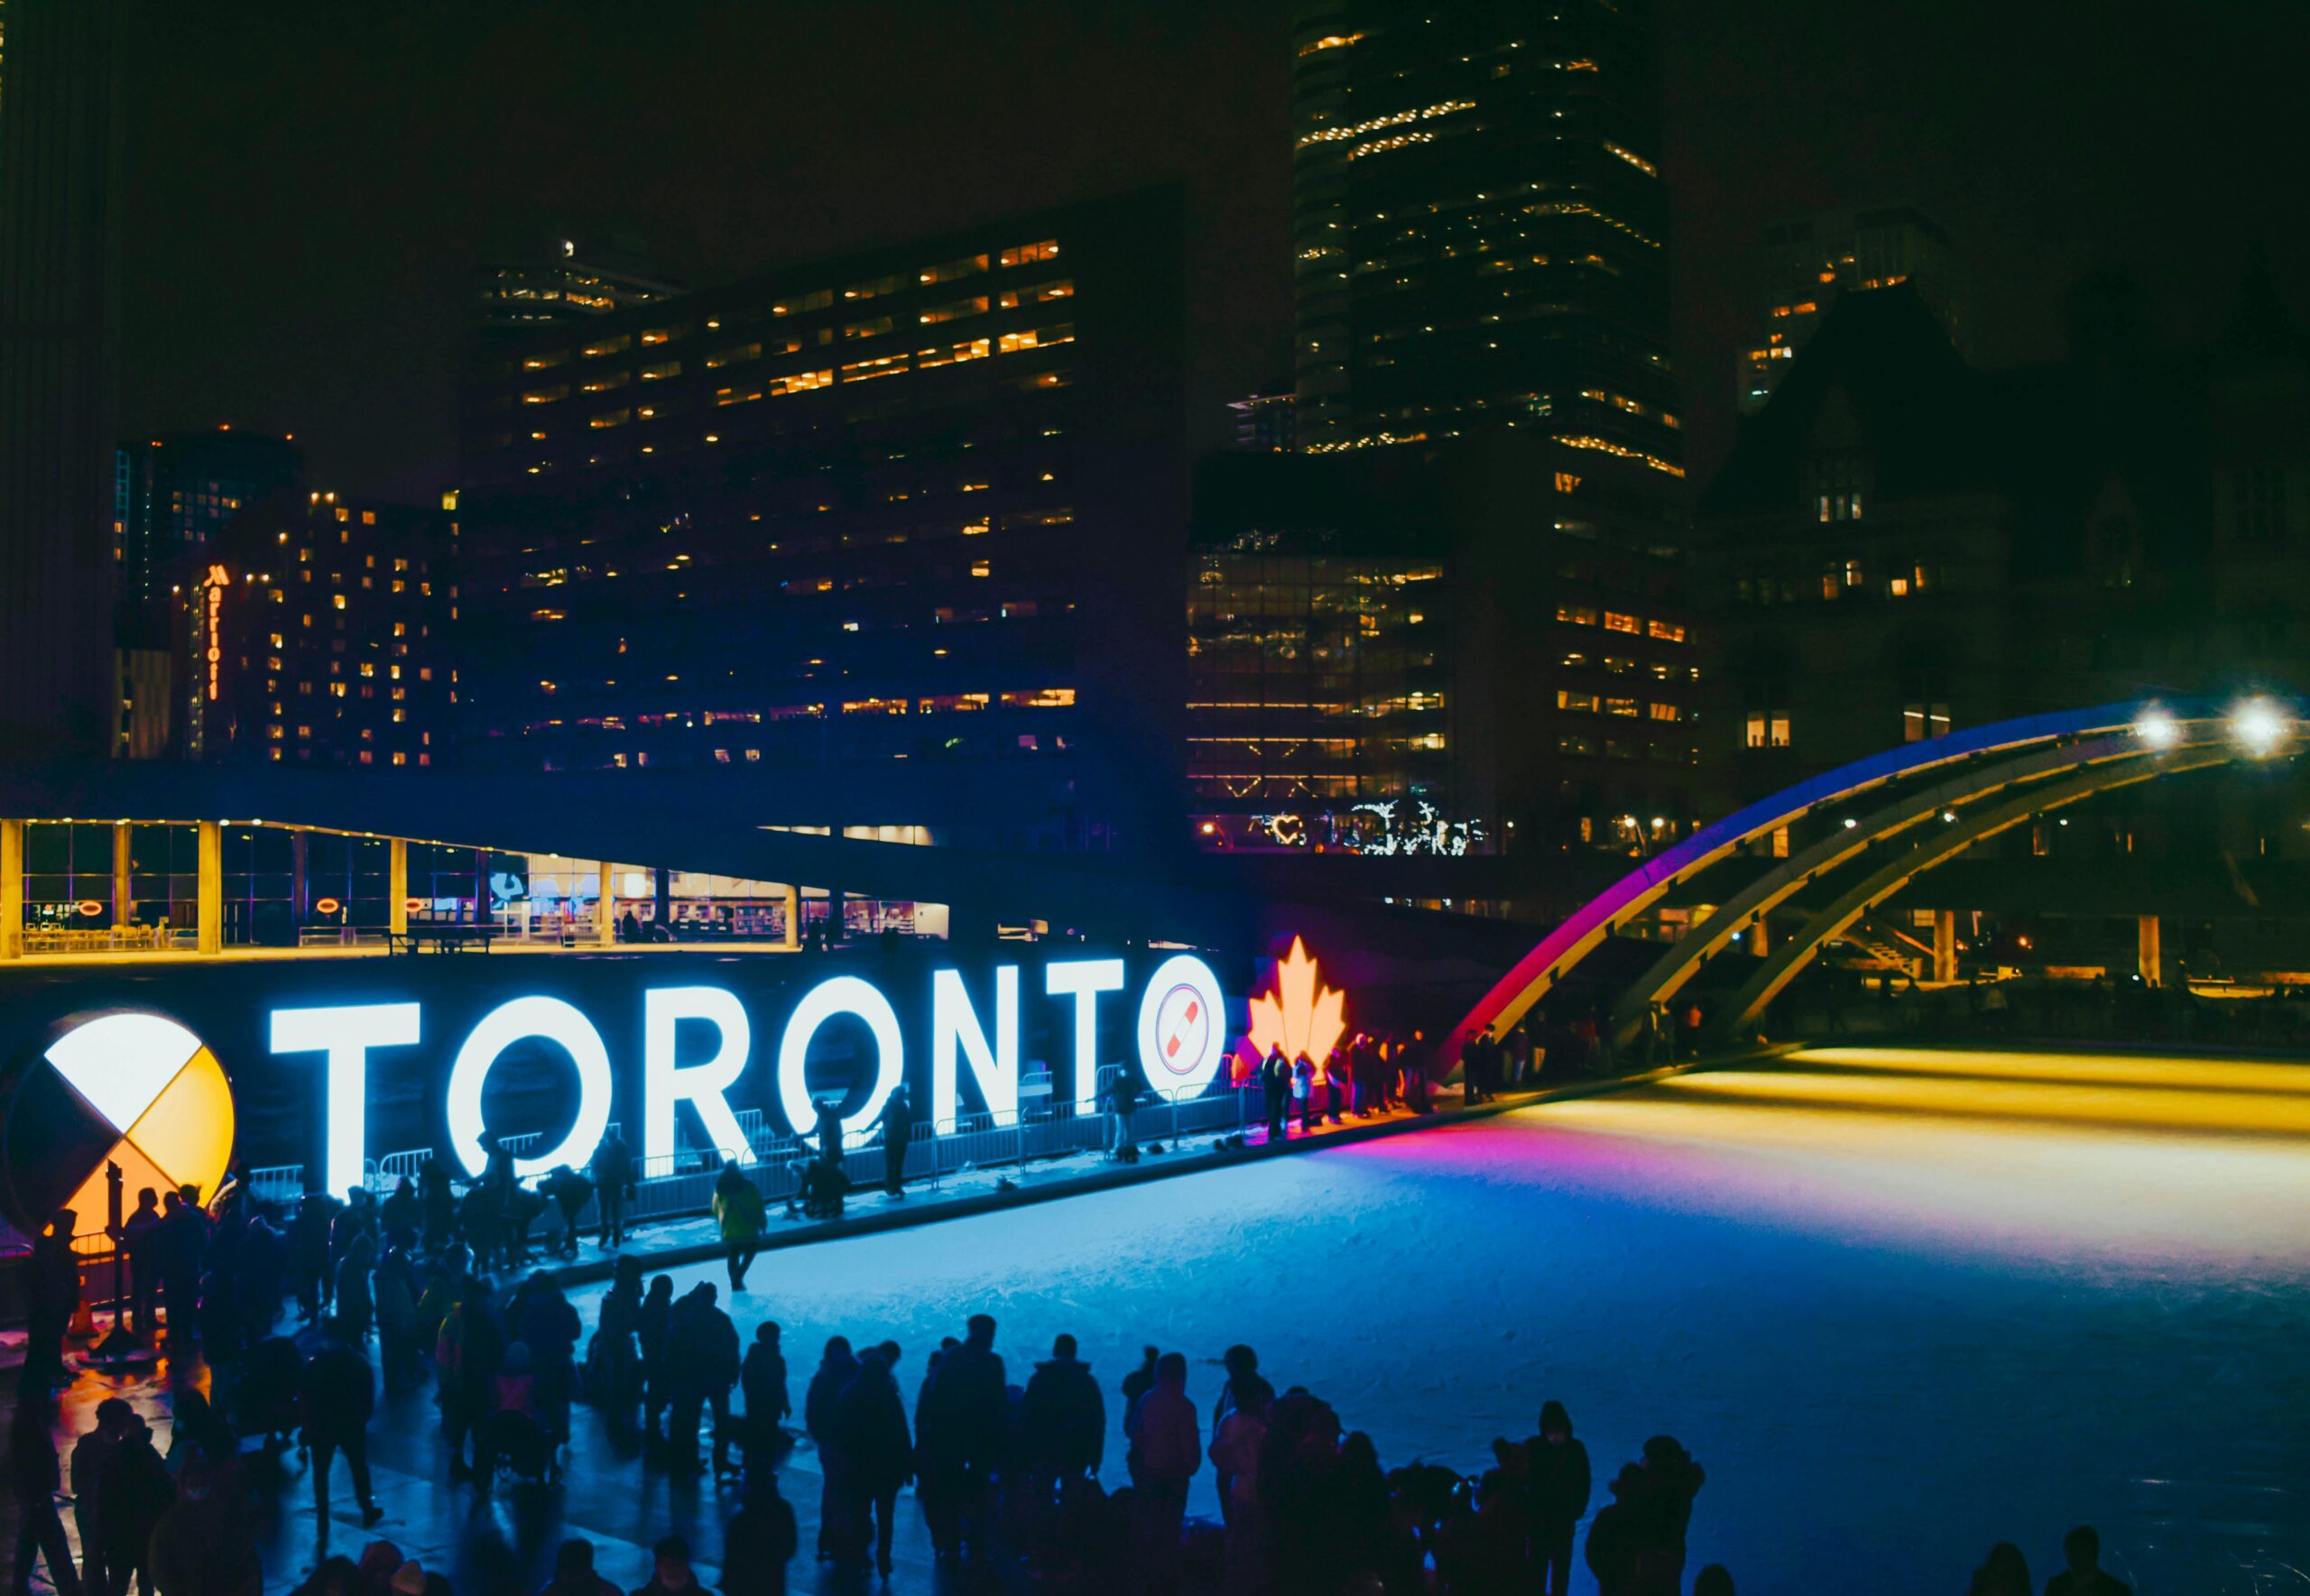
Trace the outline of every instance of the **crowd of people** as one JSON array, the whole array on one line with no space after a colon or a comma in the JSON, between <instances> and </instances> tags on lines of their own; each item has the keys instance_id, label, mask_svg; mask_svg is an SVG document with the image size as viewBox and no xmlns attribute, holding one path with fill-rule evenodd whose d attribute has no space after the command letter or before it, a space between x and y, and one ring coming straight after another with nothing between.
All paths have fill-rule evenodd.
<instances>
[{"instance_id":1,"label":"crowd of people","mask_svg":"<svg viewBox=\"0 0 2310 1596\"><path fill-rule=\"evenodd\" d=\"M1732 1576L1712 1564L1686 1580L1688 1530L1707 1475L1675 1437L1656 1435L1609 1478L1597 1512L1589 1454L1562 1402L1545 1403L1530 1435L1492 1441L1490 1465L1473 1477L1421 1461L1386 1469L1375 1443L1307 1386L1275 1387L1250 1346L1226 1350L1222 1387L1206 1412L1187 1397L1187 1356L1153 1347L1110 1388L1065 1334L1015 1379L984 1314L923 1355L919 1381L897 1342L829 1337L796 1403L779 1324L764 1322L745 1349L713 1282L677 1289L623 1256L591 1334L550 1273L492 1283L459 1240L406 1259L407 1278L355 1235L337 1250L370 1279L340 1269L332 1296L285 1287L270 1300L244 1293L251 1230L271 1223L258 1205L227 1205L205 1237L206 1281L232 1259L231 1314L210 1315L205 1296L167 1330L177 1366L205 1352L211 1384L176 1383L166 1455L129 1403L111 1398L62 1457L52 1436L60 1366L28 1372L10 1432L10 1475L23 1513L14 1589L43 1561L57 1591L256 1596L266 1585L245 1503L260 1477L245 1454L302 1450L325 1550L334 1459L342 1453L363 1524L377 1523L365 1445L378 1386L432 1379L450 1478L485 1497L506 1473L550 1486L571 1439L571 1404L582 1400L672 1477L728 1481L720 1589L735 1596L783 1591L798 1544L796 1515L778 1486L799 1426L815 1449L821 1479L815 1555L844 1571L890 1573L900 1496L910 1486L938 1560L993 1589L1332 1596L1409 1591L1458 1596L1568 1591L1577 1561L1603 1596L1731 1596ZM300 1589L312 1596L443 1596L448 1581L380 1540L356 1557L328 1556ZM2072 1534L2047 1596L2120 1596L2125 1587L2100 1571L2093 1530ZM582 1539L558 1553L547 1596L615 1596ZM646 1596L700 1591L687 1543L670 1536L655 1546ZM1973 1596L2022 1596L2033 1589L2022 1554L2000 1544L1973 1578ZM408 1322L370 1352L382 1296L409 1290ZM1216 1522L1187 1518L1189 1486L1208 1467L1222 1510ZM75 1566L57 1504L67 1460L81 1555ZM1119 1449L1126 1482L1110 1486L1109 1449ZM285 1333L279 1323L293 1294L300 1318Z\"/></svg>"}]
</instances>

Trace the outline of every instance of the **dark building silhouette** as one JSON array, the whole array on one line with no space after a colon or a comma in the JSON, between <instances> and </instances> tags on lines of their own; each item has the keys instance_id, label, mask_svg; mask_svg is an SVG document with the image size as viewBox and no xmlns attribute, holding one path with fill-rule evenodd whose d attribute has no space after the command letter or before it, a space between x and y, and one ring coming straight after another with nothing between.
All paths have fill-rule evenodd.
<instances>
[{"instance_id":1,"label":"dark building silhouette","mask_svg":"<svg viewBox=\"0 0 2310 1596\"><path fill-rule=\"evenodd\" d=\"M1692 702L1699 676L1678 560L1641 542L1653 506L1645 488L1593 471L1593 457L1545 438L1505 436L1330 457L1223 454L1208 458L1199 477L1189 577L1188 763L1196 839L1206 848L1456 853L1557 848L1641 853L1686 834L1698 817Z\"/></svg>"},{"instance_id":2,"label":"dark building silhouette","mask_svg":"<svg viewBox=\"0 0 2310 1596\"><path fill-rule=\"evenodd\" d=\"M637 249L557 238L531 258L493 263L478 272L475 287L476 322L485 336L581 323L622 309L667 300L682 292L681 286L667 278Z\"/></svg>"},{"instance_id":3,"label":"dark building silhouette","mask_svg":"<svg viewBox=\"0 0 2310 1596\"><path fill-rule=\"evenodd\" d=\"M1296 398L1288 381L1279 381L1262 385L1259 391L1227 402L1233 425L1234 448L1256 452L1291 452L1297 447Z\"/></svg>"},{"instance_id":4,"label":"dark building silhouette","mask_svg":"<svg viewBox=\"0 0 2310 1596\"><path fill-rule=\"evenodd\" d=\"M2104 274L2072 295L2073 350L2061 362L1984 372L1961 359L1937 311L1908 284L1841 297L1707 488L1695 532L1695 601L1719 660L1703 712L1715 812L1887 746L2028 713L2161 696L2210 695L2221 701L2310 687L2310 353L2262 276L2248 281L2222 338L2204 348L2161 346L2138 289ZM2263 957L2234 939L2274 928L2310 851L2289 765L2250 763L2120 792L2014 834L1924 878L1902 902L2023 917L2063 904L2076 962L2130 964L2138 917L2176 916L2176 930L2142 942L2169 960L2225 946L2232 962Z\"/></svg>"},{"instance_id":5,"label":"dark building silhouette","mask_svg":"<svg viewBox=\"0 0 2310 1596\"><path fill-rule=\"evenodd\" d=\"M196 553L242 510L302 482L302 453L292 441L222 427L213 430L179 433L125 442L119 447L115 493L118 550L117 598L124 606L137 607L166 595L172 576L187 554Z\"/></svg>"},{"instance_id":6,"label":"dark building silhouette","mask_svg":"<svg viewBox=\"0 0 2310 1596\"><path fill-rule=\"evenodd\" d=\"M473 568L464 627L473 669L467 758L508 770L647 770L716 780L769 823L969 826L984 840L1080 848L1176 835L1180 663L1178 589L1186 518L1180 195L1168 189L993 222L966 231L799 266L486 346L466 389L463 420L463 506Z\"/></svg>"},{"instance_id":7,"label":"dark building silhouette","mask_svg":"<svg viewBox=\"0 0 2310 1596\"><path fill-rule=\"evenodd\" d=\"M1836 299L1843 293L1912 283L1918 297L1939 317L1961 348L1970 323L1963 267L1952 238L1936 220L1914 206L1899 205L1809 215L1774 222L1764 226L1755 254L1757 325L1755 340L1742 352L1737 401L1742 414L1758 411Z\"/></svg>"},{"instance_id":8,"label":"dark building silhouette","mask_svg":"<svg viewBox=\"0 0 2310 1596\"><path fill-rule=\"evenodd\" d=\"M0 93L0 756L106 755L115 736L116 687L112 623L116 242L120 217L116 0L17 0L6 9L5 93Z\"/></svg>"},{"instance_id":9,"label":"dark building silhouette","mask_svg":"<svg viewBox=\"0 0 2310 1596\"><path fill-rule=\"evenodd\" d=\"M283 493L244 511L226 531L180 563L177 601L183 729L178 751L186 758L328 767L426 768L444 763L451 741L458 683L447 642L458 602L453 564L457 524L445 513L343 502L335 494Z\"/></svg>"},{"instance_id":10,"label":"dark building silhouette","mask_svg":"<svg viewBox=\"0 0 2310 1596\"><path fill-rule=\"evenodd\" d=\"M1681 475L1681 448L1668 351L1668 207L1659 170L1659 79L1651 6L1643 0L1544 7L1422 5L1417 0L1301 0L1293 26L1293 193L1298 447L1319 452L1404 441L1436 442L1492 428L1543 431L1571 447L1638 460L1670 482Z\"/></svg>"}]
</instances>

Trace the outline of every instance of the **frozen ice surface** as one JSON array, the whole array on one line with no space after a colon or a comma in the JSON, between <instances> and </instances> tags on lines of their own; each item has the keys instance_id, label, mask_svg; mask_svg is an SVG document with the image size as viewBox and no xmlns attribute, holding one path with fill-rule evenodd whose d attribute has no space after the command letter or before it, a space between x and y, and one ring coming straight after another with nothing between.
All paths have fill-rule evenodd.
<instances>
[{"instance_id":1,"label":"frozen ice surface","mask_svg":"<svg viewBox=\"0 0 2310 1596\"><path fill-rule=\"evenodd\" d=\"M1566 1400L1603 1481L1653 1433L1675 1433L1709 1470L1692 1524L1692 1565L1723 1561L1746 1591L1823 1591L1880 1576L1888 1589L1957 1591L1992 1540L2018 1541L2040 1582L2059 1567L2059 1536L2077 1521L2102 1527L2106 1564L2144 1592L2293 1590L2310 1565L2310 1396L2301 1356L2310 1334L2310 1069L2280 1064L1845 1049L1350 1147L761 1258L735 1309L744 1340L764 1315L782 1321L797 1400L826 1335L901 1342L909 1401L929 1349L975 1311L992 1312L1015 1380L1063 1330L1076 1334L1111 1398L1144 1342L1187 1352L1206 1414L1230 1342L1251 1342L1278 1388L1305 1383L1375 1439L1389 1466L1423 1457L1475 1471L1495 1435L1528 1435L1545 1398ZM1216 1513L1207 1467L1191 1509ZM709 1264L676 1271L679 1280L721 1278ZM1104 1473L1124 1481L1118 1442Z\"/></svg>"}]
</instances>

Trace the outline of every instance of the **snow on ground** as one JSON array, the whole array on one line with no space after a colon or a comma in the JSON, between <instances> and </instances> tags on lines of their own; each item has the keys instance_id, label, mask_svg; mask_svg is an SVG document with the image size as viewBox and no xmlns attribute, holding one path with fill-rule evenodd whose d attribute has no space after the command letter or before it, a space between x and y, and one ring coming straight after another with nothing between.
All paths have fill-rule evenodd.
<instances>
[{"instance_id":1,"label":"snow on ground","mask_svg":"<svg viewBox=\"0 0 2310 1596\"><path fill-rule=\"evenodd\" d=\"M1844 1048L1418 1134L761 1258L735 1309L744 1340L766 1315L784 1324L796 1399L827 1334L901 1341L910 1396L928 1350L975 1311L994 1313L1015 1380L1061 1330L1076 1333L1111 1396L1145 1342L1187 1352L1206 1413L1225 1346L1249 1341L1279 1386L1305 1383L1373 1436L1391 1466L1420 1456L1477 1471L1493 1435L1529 1434L1543 1398L1565 1399L1604 1481L1653 1432L1676 1433L1710 1471L1693 1522L1693 1564L1724 1561L1747 1591L1830 1590L1866 1576L1894 1589L1958 1590L1992 1539L2019 1541L2042 1582L2071 1523L2100 1525L2110 1565L2149 1593L2297 1589L2310 1563L2310 1394L2297 1353L2310 1330L2310 1071L2285 1065ZM676 1271L681 1285L722 1273L712 1264ZM1215 1513L1206 1469L1194 1508ZM1119 1443L1104 1472L1123 1481Z\"/></svg>"}]
</instances>

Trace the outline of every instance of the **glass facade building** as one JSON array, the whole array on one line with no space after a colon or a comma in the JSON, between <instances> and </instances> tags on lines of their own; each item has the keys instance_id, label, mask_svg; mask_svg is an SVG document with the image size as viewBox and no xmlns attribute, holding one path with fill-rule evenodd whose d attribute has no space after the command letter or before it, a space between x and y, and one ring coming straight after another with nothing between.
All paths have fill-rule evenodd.
<instances>
[{"instance_id":1,"label":"glass facade building","mask_svg":"<svg viewBox=\"0 0 2310 1596\"><path fill-rule=\"evenodd\" d=\"M1640 0L1581 0L1557 7L1433 6L1405 0L1302 0L1293 31L1293 186L1298 447L1315 452L1450 438L1498 426L1543 432L1572 448L1631 459L1670 480L1682 475L1679 426L1669 361L1666 200L1659 169L1659 77L1650 6Z\"/></svg>"}]
</instances>

